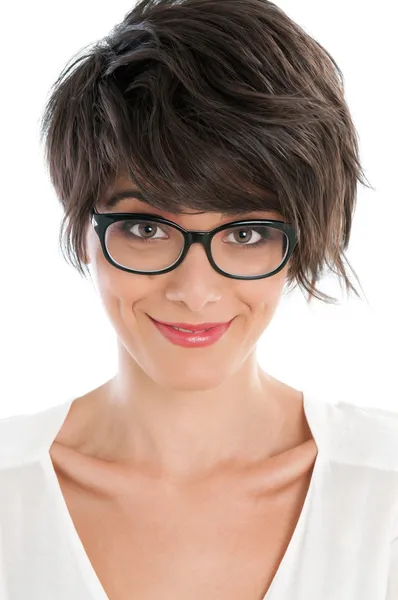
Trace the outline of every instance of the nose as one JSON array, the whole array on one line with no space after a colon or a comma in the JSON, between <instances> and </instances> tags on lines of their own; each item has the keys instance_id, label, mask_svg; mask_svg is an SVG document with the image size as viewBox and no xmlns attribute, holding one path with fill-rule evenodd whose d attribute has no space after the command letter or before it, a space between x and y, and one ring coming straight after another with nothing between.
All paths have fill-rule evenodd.
<instances>
[{"instance_id":1,"label":"nose","mask_svg":"<svg viewBox=\"0 0 398 600\"><path fill-rule=\"evenodd\" d=\"M221 287L225 278L214 270L207 257L205 249L199 244L194 243L190 248L182 263L175 269L169 273L165 292L167 299L176 302L183 302L191 312L200 312L210 303L218 302L222 298Z\"/></svg>"}]
</instances>

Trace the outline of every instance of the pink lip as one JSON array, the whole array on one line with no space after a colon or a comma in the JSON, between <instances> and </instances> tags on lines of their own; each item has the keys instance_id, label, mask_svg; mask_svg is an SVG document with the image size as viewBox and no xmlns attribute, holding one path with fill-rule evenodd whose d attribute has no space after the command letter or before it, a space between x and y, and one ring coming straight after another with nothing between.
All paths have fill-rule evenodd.
<instances>
[{"instance_id":1,"label":"pink lip","mask_svg":"<svg viewBox=\"0 0 398 600\"><path fill-rule=\"evenodd\" d=\"M228 329L232 322L232 320L226 323L221 323L217 324L211 323L205 323L198 325L177 323L169 324L163 323L155 320L150 317L152 321L163 336L174 344L186 347L202 347L212 345L221 338ZM194 333L180 331L172 328L174 326L192 330Z\"/></svg>"}]
</instances>

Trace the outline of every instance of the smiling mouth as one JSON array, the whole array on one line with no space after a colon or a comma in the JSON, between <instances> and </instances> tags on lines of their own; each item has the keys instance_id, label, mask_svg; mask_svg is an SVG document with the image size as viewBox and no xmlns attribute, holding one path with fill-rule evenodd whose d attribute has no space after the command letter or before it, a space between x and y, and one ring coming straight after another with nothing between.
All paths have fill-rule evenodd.
<instances>
[{"instance_id":1,"label":"smiling mouth","mask_svg":"<svg viewBox=\"0 0 398 600\"><path fill-rule=\"evenodd\" d=\"M149 317L163 337L173 344L188 348L209 346L217 342L226 332L231 324L233 319L231 321L222 323L204 323L196 325L191 324L173 323L169 323L161 322Z\"/></svg>"}]
</instances>

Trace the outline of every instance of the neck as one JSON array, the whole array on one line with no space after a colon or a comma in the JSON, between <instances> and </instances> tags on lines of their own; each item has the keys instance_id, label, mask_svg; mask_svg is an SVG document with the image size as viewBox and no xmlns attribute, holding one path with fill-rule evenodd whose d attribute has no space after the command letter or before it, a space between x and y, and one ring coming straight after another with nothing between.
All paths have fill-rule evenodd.
<instances>
[{"instance_id":1,"label":"neck","mask_svg":"<svg viewBox=\"0 0 398 600\"><path fill-rule=\"evenodd\" d=\"M153 476L182 481L199 479L225 469L238 469L272 455L276 445L280 440L280 433L282 409L280 401L280 383L262 371L257 364L255 354L249 357L236 374L216 388L197 391L172 389L161 386L150 378L146 374L125 350L121 348L118 374L100 388L99 402L94 410L98 416L98 421L94 428L101 443L101 455L108 460L119 461L133 465ZM106 439L106 449L102 441Z\"/></svg>"}]
</instances>

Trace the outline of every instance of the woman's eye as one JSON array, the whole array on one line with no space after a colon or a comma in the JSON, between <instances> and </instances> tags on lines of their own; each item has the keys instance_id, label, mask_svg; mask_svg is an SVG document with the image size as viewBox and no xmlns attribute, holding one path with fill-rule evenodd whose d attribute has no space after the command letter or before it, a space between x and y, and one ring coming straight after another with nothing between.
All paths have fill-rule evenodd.
<instances>
[{"instance_id":1,"label":"woman's eye","mask_svg":"<svg viewBox=\"0 0 398 600\"><path fill-rule=\"evenodd\" d=\"M144 223L137 223L128 229L132 234L140 238L149 239L163 239L167 238L167 234L157 225L153 223L148 223L142 222Z\"/></svg>"},{"instance_id":2,"label":"woman's eye","mask_svg":"<svg viewBox=\"0 0 398 600\"><path fill-rule=\"evenodd\" d=\"M254 244L261 240L262 236L258 232L253 229L243 229L243 228L231 232L227 237L227 241L230 242L245 245Z\"/></svg>"}]
</instances>

